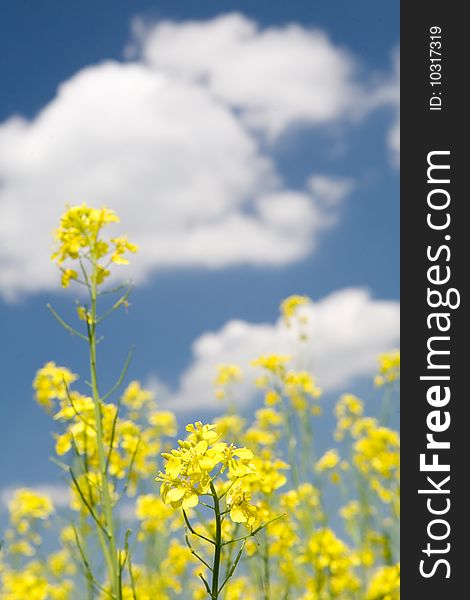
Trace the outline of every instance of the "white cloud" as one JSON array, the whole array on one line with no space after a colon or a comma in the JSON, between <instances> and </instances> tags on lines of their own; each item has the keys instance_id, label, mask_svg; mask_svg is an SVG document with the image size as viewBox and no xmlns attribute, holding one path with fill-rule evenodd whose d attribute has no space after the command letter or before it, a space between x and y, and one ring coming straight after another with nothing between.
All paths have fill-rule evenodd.
<instances>
[{"instance_id":1,"label":"white cloud","mask_svg":"<svg viewBox=\"0 0 470 600\"><path fill-rule=\"evenodd\" d=\"M378 84L368 100L369 109L371 110L383 106L387 106L391 108L395 117L393 123L388 132L387 141L392 156L392 160L395 166L399 166L400 152L400 53L398 48L392 52L392 63L391 74Z\"/></svg>"},{"instance_id":2,"label":"white cloud","mask_svg":"<svg viewBox=\"0 0 470 600\"><path fill-rule=\"evenodd\" d=\"M306 122L314 125L328 123L338 119L360 113L364 91L357 79L358 66L350 53L334 45L323 31L295 25L259 29L254 22L239 14L228 14L208 22L164 23L152 29L138 28L142 57L150 64L190 81L201 81L220 100L241 111L244 122L275 136L294 122Z\"/></svg>"},{"instance_id":3,"label":"white cloud","mask_svg":"<svg viewBox=\"0 0 470 600\"><path fill-rule=\"evenodd\" d=\"M256 371L248 367L250 361L260 355L275 353L291 355L295 366L312 370L319 385L326 391L343 391L359 377L373 374L377 367L377 355L397 346L399 333L399 304L394 301L374 300L366 290L358 288L350 288L333 293L303 310L309 318L308 332L309 341L300 348L298 339L294 331L285 327L281 319L273 323L255 324L240 320L230 320L219 331L205 333L195 340L192 346L192 363L180 379L178 390L173 394L165 392L161 398L168 406L178 409L197 407L213 408L218 405L213 393L213 383L217 365L227 363L239 364L245 369L244 381L237 384L236 395L240 402L247 403L254 397L253 379Z\"/></svg>"},{"instance_id":4,"label":"white cloud","mask_svg":"<svg viewBox=\"0 0 470 600\"><path fill-rule=\"evenodd\" d=\"M108 204L122 216L123 228L142 250L133 261L133 278L143 280L157 269L190 266L217 268L239 264L283 265L304 257L314 249L322 231L336 222L340 209L337 200L348 192L352 184L317 172L300 190L286 186L259 134L260 129L272 137L294 123L324 124L355 116L366 86L359 81L357 65L350 54L333 44L324 33L296 25L259 30L254 22L238 14L199 23L161 23L140 34L139 59L133 63L106 62L84 68L60 86L57 95L31 121L15 116L0 125L0 295L6 298L57 287L58 273L49 260L52 232L66 203Z\"/></svg>"},{"instance_id":5,"label":"white cloud","mask_svg":"<svg viewBox=\"0 0 470 600\"><path fill-rule=\"evenodd\" d=\"M5 296L57 286L57 272L49 261L51 234L65 203L109 204L118 212L130 237L142 247L134 261L134 277L140 280L156 268L193 265L215 267L246 263L265 265L285 264L304 256L312 249L317 234L331 223L338 210L327 201L328 191L308 182L304 190L290 190L283 187L270 159L262 154L254 137L246 132L231 112L197 85L176 80L150 70L146 66L106 63L82 71L61 87L56 98L30 123L20 119L12 119L0 127L0 173L3 183L0 193L0 236L2 240L0 268L0 289ZM340 180L328 178L332 186L347 192L350 187Z\"/></svg>"}]
</instances>

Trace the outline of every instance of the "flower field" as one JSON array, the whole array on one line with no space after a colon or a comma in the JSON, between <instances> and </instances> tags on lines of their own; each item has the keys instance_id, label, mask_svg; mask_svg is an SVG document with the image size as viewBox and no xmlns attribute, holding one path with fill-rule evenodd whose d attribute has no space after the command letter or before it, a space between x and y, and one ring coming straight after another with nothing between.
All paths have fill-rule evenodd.
<instances>
[{"instance_id":1,"label":"flower field","mask_svg":"<svg viewBox=\"0 0 470 600\"><path fill-rule=\"evenodd\" d=\"M79 374L51 361L38 369L33 385L36 401L50 415L54 436L55 462L70 490L70 507L55 507L51 498L32 489L17 489L9 507L9 523L3 537L0 559L0 599L5 600L178 600L399 600L399 434L388 425L398 399L400 356L396 349L378 358L377 376L371 386L379 389L383 400L377 418L366 415L364 401L344 392L334 405L322 402L322 392L311 373L303 370L291 356L275 354L254 356L251 364L263 404L250 418L237 413L236 389L244 374L238 365L222 364L214 375L214 388L206 392L217 397L226 412L211 422L178 423L175 414L158 405L158 397L130 377L131 353L110 390L100 387L100 324L128 306L131 284L113 284L137 247L126 238L107 235L119 218L111 209L82 206L67 207L56 232L54 259L60 269L63 287L76 286L82 290L74 324L65 322L52 306L51 314L72 337L69 343L81 344L89 359L89 372ZM297 333L299 348L308 343L303 308L310 303L309 297L292 295L280 304L284 325ZM315 440L328 412L333 412L337 426L329 433L330 447L318 454Z\"/></svg>"}]
</instances>

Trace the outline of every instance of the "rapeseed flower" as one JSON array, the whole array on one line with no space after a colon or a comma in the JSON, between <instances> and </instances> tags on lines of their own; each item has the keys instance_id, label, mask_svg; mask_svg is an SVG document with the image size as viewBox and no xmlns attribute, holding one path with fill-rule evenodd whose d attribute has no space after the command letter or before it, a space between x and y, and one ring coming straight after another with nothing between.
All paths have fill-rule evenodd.
<instances>
[{"instance_id":1,"label":"rapeseed flower","mask_svg":"<svg viewBox=\"0 0 470 600\"><path fill-rule=\"evenodd\" d=\"M400 379L400 351L395 349L394 351L380 355L379 358L379 372L374 379L376 386L382 386L388 383L392 383Z\"/></svg>"}]
</instances>

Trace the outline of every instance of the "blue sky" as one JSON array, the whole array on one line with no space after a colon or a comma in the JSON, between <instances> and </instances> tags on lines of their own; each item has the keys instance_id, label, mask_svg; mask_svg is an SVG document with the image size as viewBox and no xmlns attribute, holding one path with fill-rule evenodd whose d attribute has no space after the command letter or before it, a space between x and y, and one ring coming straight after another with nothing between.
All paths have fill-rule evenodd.
<instances>
[{"instance_id":1,"label":"blue sky","mask_svg":"<svg viewBox=\"0 0 470 600\"><path fill-rule=\"evenodd\" d=\"M132 274L137 281L129 313L118 315L106 334L101 361L105 382L110 382L132 343L137 348L129 376L167 386L161 402L178 404L185 418L211 414L215 408L204 399L204 377L210 384L213 355L229 360L280 337L277 322L279 300L294 292L311 295L324 318L339 310L335 330L326 328L318 343L327 363L340 360L343 366L325 377L328 399L347 389L366 393L372 369L370 355L398 343L399 175L397 160L398 76L395 67L399 38L399 2L346 1L326 2L154 2L93 1L21 1L1 4L0 81L0 323L3 339L0 453L2 460L0 487L55 481L56 467L50 463L53 424L32 401L31 382L37 369L50 359L83 373L87 365L80 344L69 337L52 319L44 306L51 301L60 313L73 319L74 294L61 291L57 272L48 264L49 236L66 202L95 201L94 194L122 215L124 229L143 247ZM226 324L234 320L242 324L237 353L230 342L234 329ZM189 389L194 413L183 407ZM325 60L311 72L311 66L320 54ZM363 356L365 360L348 363L347 356ZM326 343L338 334L338 346Z\"/></svg>"}]
</instances>

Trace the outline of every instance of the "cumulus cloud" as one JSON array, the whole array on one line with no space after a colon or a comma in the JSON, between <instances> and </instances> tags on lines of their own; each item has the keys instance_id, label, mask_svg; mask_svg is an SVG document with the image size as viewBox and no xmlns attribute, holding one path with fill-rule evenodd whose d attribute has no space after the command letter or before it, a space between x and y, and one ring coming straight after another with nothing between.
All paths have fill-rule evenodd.
<instances>
[{"instance_id":1,"label":"cumulus cloud","mask_svg":"<svg viewBox=\"0 0 470 600\"><path fill-rule=\"evenodd\" d=\"M217 404L211 389L218 364L233 363L243 366L245 373L244 381L237 383L236 396L241 403L249 403L255 395L253 384L255 370L247 367L251 360L262 354L278 353L291 356L294 367L312 370L319 385L326 391L343 391L359 377L373 374L377 367L377 355L393 348L398 344L399 320L399 306L397 302L373 299L367 290L359 288L348 288L334 293L303 309L308 319L308 341L300 346L297 334L285 326L281 319L273 323L251 323L240 320L230 320L218 331L205 333L195 340L192 346L192 363L182 376L176 392L163 391L164 403L176 409L197 407L214 408ZM161 387L160 396L163 402Z\"/></svg>"},{"instance_id":2,"label":"cumulus cloud","mask_svg":"<svg viewBox=\"0 0 470 600\"><path fill-rule=\"evenodd\" d=\"M176 74L186 80L203 82L213 95L225 103L241 111L243 119L249 126L263 130L271 135L276 135L295 122L322 124L356 114L363 102L364 90L357 80L358 66L350 53L334 45L323 31L295 25L259 29L255 23L240 14L228 14L208 22L164 23L152 29L138 28L137 35L141 43L141 54L146 62L168 72Z\"/></svg>"},{"instance_id":3,"label":"cumulus cloud","mask_svg":"<svg viewBox=\"0 0 470 600\"><path fill-rule=\"evenodd\" d=\"M299 121L317 125L355 117L358 96L363 96L367 87L360 79L358 67L351 54L333 44L324 33L297 25L263 29L242 15L230 15L199 23L158 23L139 32L136 61L129 63L109 62L85 67L60 86L56 96L31 120L14 116L0 125L0 295L8 299L57 286L57 272L48 260L52 232L66 203L108 204L121 215L124 229L142 250L133 261L133 279L144 280L157 269L193 266L215 268L244 264L284 265L304 257L314 250L322 232L336 222L341 210L338 200L346 195L353 183L316 172L299 190L286 185L260 133L269 135L274 146L278 134Z\"/></svg>"}]
</instances>

